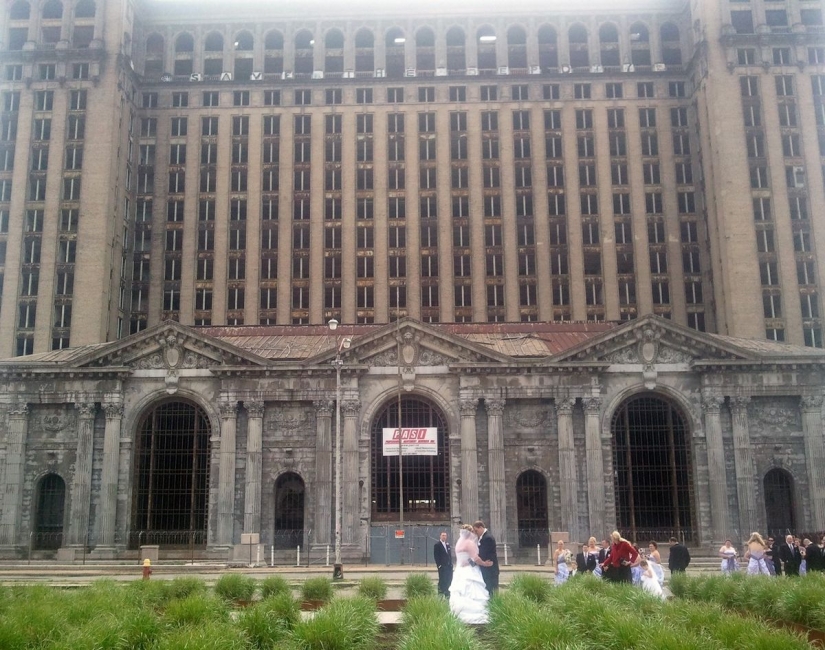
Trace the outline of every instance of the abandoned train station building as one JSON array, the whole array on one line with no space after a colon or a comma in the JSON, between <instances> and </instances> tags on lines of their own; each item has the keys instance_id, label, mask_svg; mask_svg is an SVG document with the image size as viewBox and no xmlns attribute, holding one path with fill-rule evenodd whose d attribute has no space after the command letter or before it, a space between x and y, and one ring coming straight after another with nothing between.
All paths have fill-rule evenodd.
<instances>
[{"instance_id":1,"label":"abandoned train station building","mask_svg":"<svg viewBox=\"0 0 825 650\"><path fill-rule=\"evenodd\" d=\"M140 0L10 0L0 8L0 557L18 557L29 549L66 558L128 558L143 544L215 558L239 558L250 533L265 548L322 550L334 541L336 503L341 503L343 557L395 561L394 531L422 536L482 517L499 542L526 551L561 530L577 541L619 530L638 542L675 536L703 549L752 532L825 531L825 359L819 291L825 281L825 87L825 32L822 0L565 0L505 7L482 1L471 9L425 0L412 9L344 5ZM398 428L421 433L420 447L393 443Z\"/></svg>"}]
</instances>

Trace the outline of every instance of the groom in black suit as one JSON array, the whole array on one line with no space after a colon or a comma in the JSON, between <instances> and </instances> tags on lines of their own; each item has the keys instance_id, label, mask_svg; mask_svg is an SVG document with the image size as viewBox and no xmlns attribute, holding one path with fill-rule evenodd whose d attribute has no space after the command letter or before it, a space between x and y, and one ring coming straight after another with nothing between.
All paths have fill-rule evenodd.
<instances>
[{"instance_id":1,"label":"groom in black suit","mask_svg":"<svg viewBox=\"0 0 825 650\"><path fill-rule=\"evenodd\" d=\"M479 520L473 523L474 532L478 537L478 554L481 561L479 565L484 581L488 591L491 596L497 592L499 585L499 567L496 548L496 541L486 528L483 521Z\"/></svg>"},{"instance_id":2,"label":"groom in black suit","mask_svg":"<svg viewBox=\"0 0 825 650\"><path fill-rule=\"evenodd\" d=\"M449 588L451 584L453 575L453 564L450 550L450 546L447 540L448 536L446 532L441 532L439 541L435 543L433 550L434 560L439 574L438 589L439 594L449 598Z\"/></svg>"}]
</instances>

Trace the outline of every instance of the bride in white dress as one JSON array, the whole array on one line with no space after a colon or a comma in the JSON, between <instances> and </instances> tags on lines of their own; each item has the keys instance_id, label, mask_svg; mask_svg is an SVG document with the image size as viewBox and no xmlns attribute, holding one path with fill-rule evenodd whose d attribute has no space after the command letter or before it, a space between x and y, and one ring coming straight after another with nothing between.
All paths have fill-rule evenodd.
<instances>
[{"instance_id":1,"label":"bride in white dress","mask_svg":"<svg viewBox=\"0 0 825 650\"><path fill-rule=\"evenodd\" d=\"M482 575L477 563L483 563L478 556L478 539L469 525L461 526L459 541L455 544L456 566L450 588L450 609L463 622L473 624L484 624L488 622L488 613L487 608L489 597Z\"/></svg>"}]
</instances>

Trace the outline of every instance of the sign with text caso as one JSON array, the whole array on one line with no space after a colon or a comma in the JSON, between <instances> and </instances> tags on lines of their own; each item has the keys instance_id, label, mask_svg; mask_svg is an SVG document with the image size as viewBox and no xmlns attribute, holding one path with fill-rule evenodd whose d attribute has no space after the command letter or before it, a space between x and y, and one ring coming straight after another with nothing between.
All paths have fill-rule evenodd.
<instances>
[{"instance_id":1,"label":"sign with text caso","mask_svg":"<svg viewBox=\"0 0 825 650\"><path fill-rule=\"evenodd\" d=\"M383 456L399 456L399 438L403 447L403 455L408 456L438 455L438 430L434 427L428 428L383 428Z\"/></svg>"}]
</instances>

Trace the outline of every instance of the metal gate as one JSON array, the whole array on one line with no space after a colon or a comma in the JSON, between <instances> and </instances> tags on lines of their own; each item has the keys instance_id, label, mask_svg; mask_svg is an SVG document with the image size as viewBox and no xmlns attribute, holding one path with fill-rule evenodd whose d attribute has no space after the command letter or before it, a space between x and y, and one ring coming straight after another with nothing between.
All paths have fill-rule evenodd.
<instances>
[{"instance_id":1,"label":"metal gate","mask_svg":"<svg viewBox=\"0 0 825 650\"><path fill-rule=\"evenodd\" d=\"M370 526L370 538L369 559L370 563L392 565L399 564L424 566L433 565L433 546L438 540L441 532L446 531L451 544L455 543L454 538L455 534L450 525L389 525Z\"/></svg>"}]
</instances>

